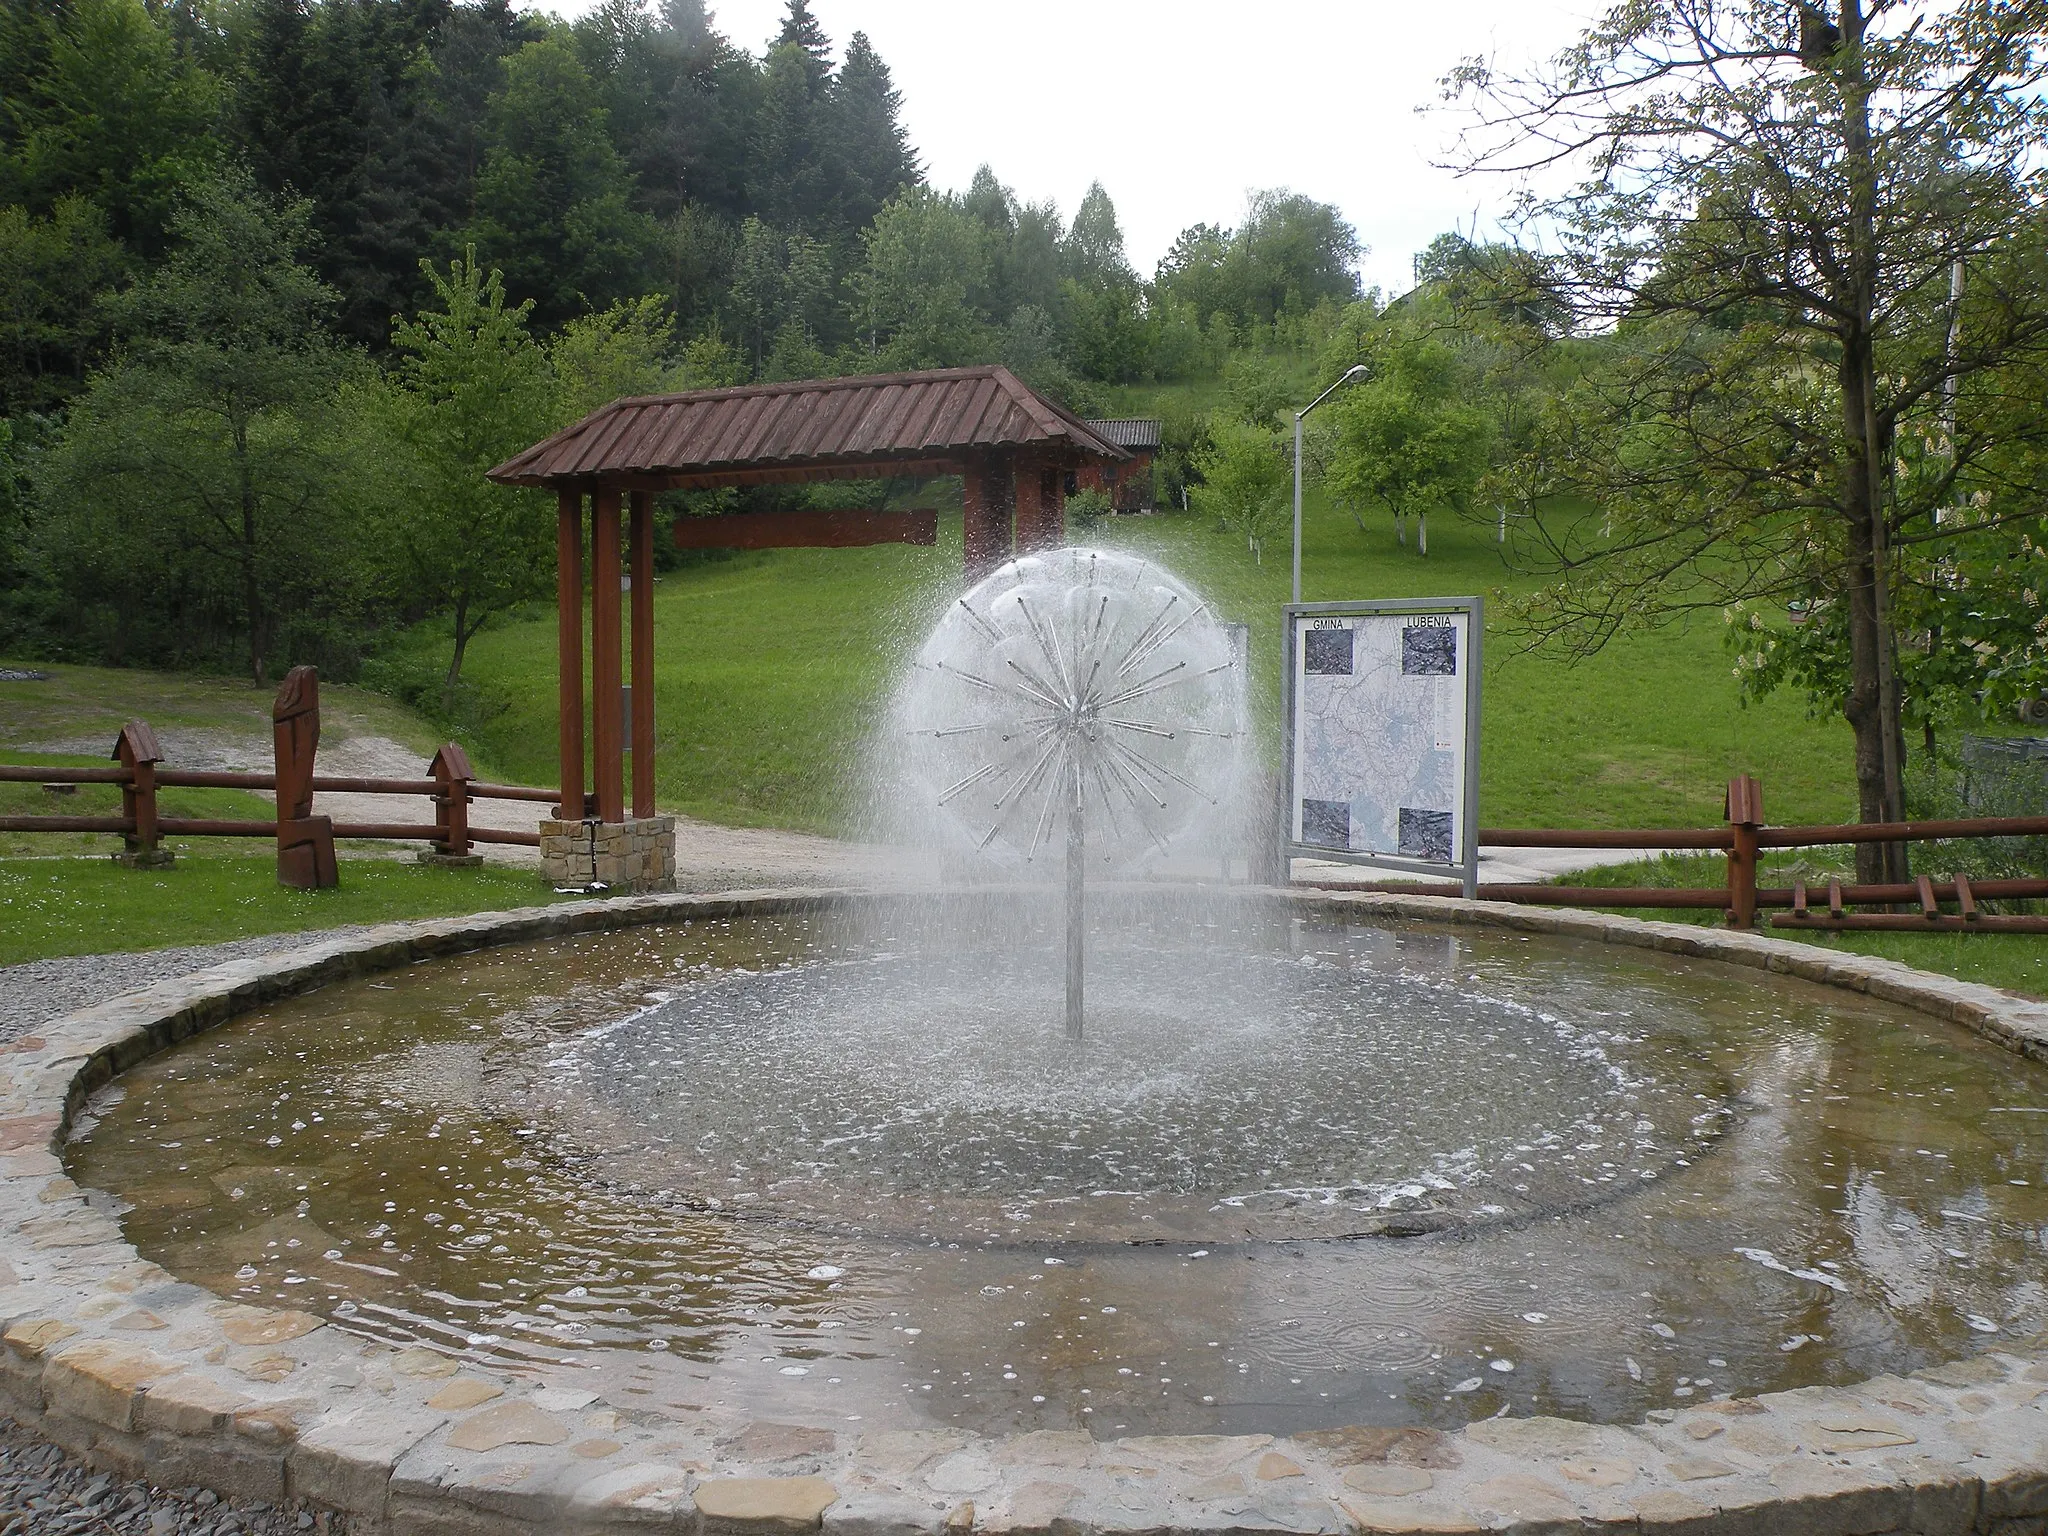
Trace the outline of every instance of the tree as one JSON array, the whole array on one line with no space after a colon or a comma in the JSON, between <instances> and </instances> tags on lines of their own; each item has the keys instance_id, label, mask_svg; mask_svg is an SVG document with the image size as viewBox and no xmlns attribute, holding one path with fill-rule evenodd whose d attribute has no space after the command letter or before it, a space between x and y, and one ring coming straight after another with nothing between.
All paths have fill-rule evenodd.
<instances>
[{"instance_id":1,"label":"tree","mask_svg":"<svg viewBox=\"0 0 2048 1536\"><path fill-rule=\"evenodd\" d=\"M1643 0L1615 8L1549 68L1511 78L1471 60L1446 83L1477 107L1457 157L1463 167L1581 174L1575 187L1527 204L1557 235L1553 274L1588 330L1615 329L1559 420L1552 486L1593 497L1601 516L1536 520L1534 552L1563 577L1529 616L1536 631L1590 649L1622 626L1752 597L1837 604L1845 686L1832 700L1853 728L1859 808L1866 821L1902 816L1902 738L1894 604L1898 552L1992 529L2017 506L1939 518L1974 467L1998 449L1987 424L1961 423L1943 475L1909 486L1894 473L1896 442L1914 421L1941 411L1951 390L2048 346L2048 286L2004 280L2038 244L2038 147L2044 122L2040 42L2048 5L1965 0L1931 13L1890 0L1841 0L1838 8L1729 0ZM1949 284L1960 260L1989 279L1950 345ZM1904 874L1900 845L1860 845L1858 875L1871 881Z\"/></svg>"},{"instance_id":2,"label":"tree","mask_svg":"<svg viewBox=\"0 0 2048 1536\"><path fill-rule=\"evenodd\" d=\"M648 296L571 320L545 348L555 394L554 423L567 426L618 398L658 394L676 387L671 362L676 326L660 297Z\"/></svg>"},{"instance_id":3,"label":"tree","mask_svg":"<svg viewBox=\"0 0 2048 1536\"><path fill-rule=\"evenodd\" d=\"M785 15L774 44L775 48L794 48L801 59L809 97L815 101L822 96L832 71L829 38L810 10L808 0L787 0Z\"/></svg>"},{"instance_id":4,"label":"tree","mask_svg":"<svg viewBox=\"0 0 2048 1536\"><path fill-rule=\"evenodd\" d=\"M1411 514L1418 522L1418 552L1426 556L1428 512L1462 510L1484 469L1489 425L1481 409L1461 399L1455 359L1440 341L1401 336L1380 348L1374 376L1331 401L1328 410L1335 423L1335 443L1324 478L1334 497L1357 517L1360 506L1377 505L1395 514L1398 540L1405 544L1406 521Z\"/></svg>"},{"instance_id":5,"label":"tree","mask_svg":"<svg viewBox=\"0 0 2048 1536\"><path fill-rule=\"evenodd\" d=\"M99 302L129 269L127 255L109 235L103 211L83 196L71 195L59 200L49 218L38 218L19 205L0 209L0 414L52 408L82 386L107 329Z\"/></svg>"},{"instance_id":6,"label":"tree","mask_svg":"<svg viewBox=\"0 0 2048 1536\"><path fill-rule=\"evenodd\" d=\"M984 227L957 204L923 187L913 188L887 204L863 237L865 262L851 277L857 321L871 355L883 366L901 369L954 366L972 362L992 348L992 334L982 307L992 273Z\"/></svg>"},{"instance_id":7,"label":"tree","mask_svg":"<svg viewBox=\"0 0 2048 1536\"><path fill-rule=\"evenodd\" d=\"M477 181L472 243L504 274L509 291L531 299L542 323L557 324L588 307L645 290L659 236L651 220L631 207L631 188L623 162L608 137L606 119L590 77L567 40L551 37L525 45L505 62L505 87L492 99L489 117L490 146Z\"/></svg>"},{"instance_id":8,"label":"tree","mask_svg":"<svg viewBox=\"0 0 2048 1536\"><path fill-rule=\"evenodd\" d=\"M901 120L902 101L888 67L863 31L853 32L843 61L830 93L830 135L836 156L839 187L837 218L842 229L857 230L866 227L889 199L922 180L922 171Z\"/></svg>"},{"instance_id":9,"label":"tree","mask_svg":"<svg viewBox=\"0 0 2048 1536\"><path fill-rule=\"evenodd\" d=\"M266 683L280 631L312 612L329 611L348 576L348 542L337 534L339 459L328 431L334 394L348 363L322 327L335 297L297 257L309 235L310 213L303 202L275 204L236 176L197 190L170 219L175 250L157 272L111 307L121 348L77 402L50 467L47 490L55 515L41 531L44 554L98 598L161 605L163 592L183 589L232 613L255 682Z\"/></svg>"},{"instance_id":10,"label":"tree","mask_svg":"<svg viewBox=\"0 0 2048 1536\"><path fill-rule=\"evenodd\" d=\"M1262 564L1263 539L1283 511L1290 477L1279 435L1269 429L1211 417L1207 442L1194 461L1202 482L1191 489L1194 507L1245 539L1258 564Z\"/></svg>"},{"instance_id":11,"label":"tree","mask_svg":"<svg viewBox=\"0 0 2048 1536\"><path fill-rule=\"evenodd\" d=\"M470 639L497 613L548 590L552 574L554 521L543 496L490 484L484 473L549 432L557 403L546 355L527 331L531 302L508 306L502 273L482 270L471 250L444 273L422 263L440 308L421 312L393 329L402 360L389 386L371 398L405 456L402 481L406 494L386 508L384 539L404 594L430 611L449 615L453 645L445 686L452 700ZM591 325L567 347L572 355L619 360L651 318L642 309ZM602 377L610 363L592 367L583 384Z\"/></svg>"},{"instance_id":12,"label":"tree","mask_svg":"<svg viewBox=\"0 0 2048 1536\"><path fill-rule=\"evenodd\" d=\"M22 94L7 102L0 130L0 203L18 203L46 215L67 195L82 193L106 211L114 236L152 259L164 250L167 222L180 196L212 176L224 153L215 131L221 97L217 79L177 48L166 24L139 0L79 0L61 7L11 6L7 41L32 52L38 66Z\"/></svg>"}]
</instances>

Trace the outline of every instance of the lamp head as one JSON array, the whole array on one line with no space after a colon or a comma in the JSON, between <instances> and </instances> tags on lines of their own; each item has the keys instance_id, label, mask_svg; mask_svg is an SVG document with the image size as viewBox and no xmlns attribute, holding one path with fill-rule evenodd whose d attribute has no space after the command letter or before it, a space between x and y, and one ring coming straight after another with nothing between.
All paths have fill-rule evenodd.
<instances>
[{"instance_id":1,"label":"lamp head","mask_svg":"<svg viewBox=\"0 0 2048 1536\"><path fill-rule=\"evenodd\" d=\"M1364 378L1371 372L1366 364L1356 364L1347 370L1344 376L1344 382L1350 382Z\"/></svg>"}]
</instances>

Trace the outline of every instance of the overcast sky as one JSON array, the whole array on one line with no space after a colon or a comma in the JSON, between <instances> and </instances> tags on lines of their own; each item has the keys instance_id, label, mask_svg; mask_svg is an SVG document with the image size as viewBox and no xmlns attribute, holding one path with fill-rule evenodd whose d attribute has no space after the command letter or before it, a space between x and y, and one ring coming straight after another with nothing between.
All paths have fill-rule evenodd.
<instances>
[{"instance_id":1,"label":"overcast sky","mask_svg":"<svg viewBox=\"0 0 2048 1536\"><path fill-rule=\"evenodd\" d=\"M1448 146L1454 124L1442 114L1415 111L1437 101L1437 80L1464 55L1492 52L1506 62L1549 56L1565 46L1602 6L1588 0L1099 0L812 0L812 9L840 51L851 31L865 30L891 68L904 99L906 124L936 187L963 189L983 161L1027 201L1052 197L1069 218L1091 180L1101 179L1118 208L1132 262L1147 275L1181 228L1196 222L1236 223L1249 189L1282 185L1340 206L1370 250L1362 265L1365 282L1398 292L1409 285L1412 254L1446 228L1488 228L1505 190L1495 177L1458 179L1430 165ZM716 24L733 41L757 52L779 26L784 0L713 0ZM588 0L543 0L539 8L576 14Z\"/></svg>"}]
</instances>

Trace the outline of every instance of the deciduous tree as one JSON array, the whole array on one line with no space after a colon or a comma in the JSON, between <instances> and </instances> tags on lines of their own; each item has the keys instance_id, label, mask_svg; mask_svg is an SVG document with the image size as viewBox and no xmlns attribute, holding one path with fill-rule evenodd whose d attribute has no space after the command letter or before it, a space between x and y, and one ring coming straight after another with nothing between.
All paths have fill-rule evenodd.
<instances>
[{"instance_id":1,"label":"deciduous tree","mask_svg":"<svg viewBox=\"0 0 2048 1536\"><path fill-rule=\"evenodd\" d=\"M1839 605L1844 687L1834 699L1853 729L1859 805L1867 821L1903 814L1894 602L1898 551L1988 530L2016 507L1936 516L1996 444L1965 411L1944 476L1909 486L1894 472L1898 440L1916 419L1943 410L1951 387L2035 353L2048 341L2048 288L2006 280L2038 246L2046 6L2035 0L1960 0L1935 10L1891 0L1789 5L1779 0L1644 0L1616 7L1546 68L1511 76L1473 60L1447 83L1476 106L1458 163L1573 182L1526 205L1554 234L1553 278L1590 331L1612 330L1598 371L1572 392L1557 429L1554 485L1592 496L1601 515L1531 523L1541 553L1563 577L1532 616L1537 629L1595 647L1617 628L1743 597L1796 597ZM1948 304L1956 262L1967 262L1989 293L1965 306L1953 345ZM1864 844L1858 873L1870 880L1904 872L1901 848Z\"/></svg>"}]
</instances>

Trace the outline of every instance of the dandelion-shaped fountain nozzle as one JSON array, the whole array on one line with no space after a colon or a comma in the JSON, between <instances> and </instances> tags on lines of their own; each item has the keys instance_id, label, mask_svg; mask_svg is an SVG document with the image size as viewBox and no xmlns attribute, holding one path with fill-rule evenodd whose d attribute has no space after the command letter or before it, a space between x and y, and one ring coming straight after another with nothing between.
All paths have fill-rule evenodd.
<instances>
[{"instance_id":1,"label":"dandelion-shaped fountain nozzle","mask_svg":"<svg viewBox=\"0 0 2048 1536\"><path fill-rule=\"evenodd\" d=\"M1116 867L1168 849L1193 829L1220 825L1236 783L1244 730L1244 679L1230 638L1197 595L1149 560L1117 552L1069 548L1007 562L949 608L919 653L899 706L917 801L948 813L944 824L980 852L1023 864L1062 849L1067 869L1068 1034L1081 1034L1083 861Z\"/></svg>"}]
</instances>

